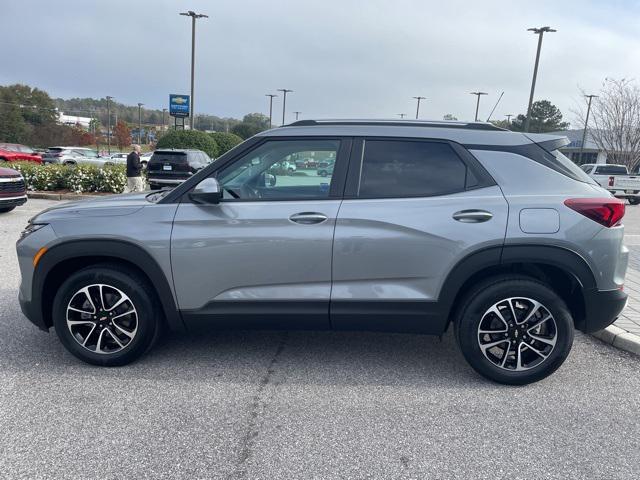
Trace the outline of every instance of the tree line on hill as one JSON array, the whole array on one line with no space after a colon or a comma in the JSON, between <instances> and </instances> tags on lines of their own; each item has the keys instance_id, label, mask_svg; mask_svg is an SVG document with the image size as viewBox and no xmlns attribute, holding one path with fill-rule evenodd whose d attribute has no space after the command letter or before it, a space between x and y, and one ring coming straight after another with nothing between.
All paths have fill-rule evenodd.
<instances>
[{"instance_id":1,"label":"tree line on hill","mask_svg":"<svg viewBox=\"0 0 640 480\"><path fill-rule=\"evenodd\" d=\"M104 135L107 123L107 99L76 98L72 99L52 99L46 91L25 85L16 84L0 87L0 142L19 143L37 147L48 147L54 145L103 145L107 143ZM251 113L244 116L242 120L211 115L196 115L194 126L196 130L207 130L232 133L244 140L263 130L270 128L268 116L260 113ZM110 113L112 117L112 137L114 145L128 146L130 142L130 129L138 126L138 107L110 102ZM165 130L159 128L163 123L162 110L154 109L141 109L142 124L158 126L158 137L172 130L173 119L165 113L165 123L169 128ZM88 131L77 126L62 125L58 123L58 112L63 112L68 115L93 118Z\"/></svg>"}]
</instances>

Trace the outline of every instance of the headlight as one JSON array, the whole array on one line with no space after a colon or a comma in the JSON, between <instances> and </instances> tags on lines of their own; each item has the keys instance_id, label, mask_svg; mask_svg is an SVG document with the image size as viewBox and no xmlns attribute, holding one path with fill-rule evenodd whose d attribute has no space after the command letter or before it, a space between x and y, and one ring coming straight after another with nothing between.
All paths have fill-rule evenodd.
<instances>
[{"instance_id":1,"label":"headlight","mask_svg":"<svg viewBox=\"0 0 640 480\"><path fill-rule=\"evenodd\" d=\"M38 230L47 225L48 224L42 223L41 224L35 223L29 223L25 229L21 232L19 241L20 240L22 240L31 234Z\"/></svg>"}]
</instances>

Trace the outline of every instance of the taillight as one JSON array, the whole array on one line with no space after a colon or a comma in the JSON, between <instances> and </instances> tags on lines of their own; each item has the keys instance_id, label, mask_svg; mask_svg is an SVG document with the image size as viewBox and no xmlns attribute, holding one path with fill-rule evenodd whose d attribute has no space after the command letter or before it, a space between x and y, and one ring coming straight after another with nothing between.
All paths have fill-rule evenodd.
<instances>
[{"instance_id":1,"label":"taillight","mask_svg":"<svg viewBox=\"0 0 640 480\"><path fill-rule=\"evenodd\" d=\"M613 187L614 185L615 177L611 176L609 178L608 185L609 187Z\"/></svg>"},{"instance_id":2,"label":"taillight","mask_svg":"<svg viewBox=\"0 0 640 480\"><path fill-rule=\"evenodd\" d=\"M616 198L576 198L565 200L564 204L568 207L575 211L608 228L618 225L622 219L625 213L625 206L624 201Z\"/></svg>"}]
</instances>

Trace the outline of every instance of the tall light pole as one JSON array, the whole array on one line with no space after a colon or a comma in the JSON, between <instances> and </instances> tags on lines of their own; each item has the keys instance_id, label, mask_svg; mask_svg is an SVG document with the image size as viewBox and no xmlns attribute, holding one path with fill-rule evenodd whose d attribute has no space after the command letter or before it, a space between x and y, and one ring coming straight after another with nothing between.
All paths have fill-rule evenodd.
<instances>
[{"instance_id":1,"label":"tall light pole","mask_svg":"<svg viewBox=\"0 0 640 480\"><path fill-rule=\"evenodd\" d=\"M404 113L398 113L400 114L396 114L402 119L405 119L403 118L407 115Z\"/></svg>"},{"instance_id":2,"label":"tall light pole","mask_svg":"<svg viewBox=\"0 0 640 480\"><path fill-rule=\"evenodd\" d=\"M419 118L419 114L420 104L421 100L427 99L425 98L427 97L419 96L412 97L417 100L416 117L414 118L418 119Z\"/></svg>"},{"instance_id":3,"label":"tall light pole","mask_svg":"<svg viewBox=\"0 0 640 480\"><path fill-rule=\"evenodd\" d=\"M535 88L540 56L543 34L546 32L552 33L558 31L547 26L544 27L536 28L530 28L526 31L531 31L539 36L538 41L536 57L535 62L532 82L530 95L524 129L525 133L529 131L531 116L531 112L534 95Z\"/></svg>"},{"instance_id":4,"label":"tall light pole","mask_svg":"<svg viewBox=\"0 0 640 480\"><path fill-rule=\"evenodd\" d=\"M273 98L279 96L275 94L266 94L265 96L269 97L269 128L273 127L272 126L273 99Z\"/></svg>"},{"instance_id":5,"label":"tall light pole","mask_svg":"<svg viewBox=\"0 0 640 480\"><path fill-rule=\"evenodd\" d=\"M203 14L197 14L193 11L189 11L180 13L180 15L187 16L191 17L192 21L192 39L191 62L191 81L190 104L190 126L193 131L194 128L194 82L195 60L195 38L196 20L200 18L208 18L208 16Z\"/></svg>"},{"instance_id":6,"label":"tall light pole","mask_svg":"<svg viewBox=\"0 0 640 480\"><path fill-rule=\"evenodd\" d=\"M114 98L111 96L106 96L107 104L107 114L108 118L107 127L107 131L108 151L109 156L111 154L110 153L111 127L110 104L110 101Z\"/></svg>"},{"instance_id":7,"label":"tall light pole","mask_svg":"<svg viewBox=\"0 0 640 480\"><path fill-rule=\"evenodd\" d=\"M138 115L139 119L138 126L138 143L140 146L141 142L141 107L145 104L141 103L137 103L138 107Z\"/></svg>"},{"instance_id":8,"label":"tall light pole","mask_svg":"<svg viewBox=\"0 0 640 480\"><path fill-rule=\"evenodd\" d=\"M296 122L299 118L299 114L303 112L298 111L294 111L296 112L292 112L296 115Z\"/></svg>"},{"instance_id":9,"label":"tall light pole","mask_svg":"<svg viewBox=\"0 0 640 480\"><path fill-rule=\"evenodd\" d=\"M276 90L279 91L283 92L283 101L282 120L282 125L286 124L285 123L286 100L287 94L293 92L293 90L287 89L280 89Z\"/></svg>"},{"instance_id":10,"label":"tall light pole","mask_svg":"<svg viewBox=\"0 0 640 480\"><path fill-rule=\"evenodd\" d=\"M507 122L509 124L511 124L511 122L510 118L515 115L511 114L506 114Z\"/></svg>"},{"instance_id":11,"label":"tall light pole","mask_svg":"<svg viewBox=\"0 0 640 480\"><path fill-rule=\"evenodd\" d=\"M598 98L598 96L593 94L584 96L588 99L588 104L583 133L580 151L579 161L582 165L584 150L585 145L589 118L591 106L593 98Z\"/></svg>"},{"instance_id":12,"label":"tall light pole","mask_svg":"<svg viewBox=\"0 0 640 480\"><path fill-rule=\"evenodd\" d=\"M484 95L488 95L488 93L479 91L477 92L470 92L470 94L475 95L477 96L477 100L475 114L475 119L476 123L478 121L478 117L479 107L480 97Z\"/></svg>"},{"instance_id":13,"label":"tall light pole","mask_svg":"<svg viewBox=\"0 0 640 480\"><path fill-rule=\"evenodd\" d=\"M162 110L162 125L163 127L162 129L164 132L165 128L165 115L168 109L164 108Z\"/></svg>"}]
</instances>

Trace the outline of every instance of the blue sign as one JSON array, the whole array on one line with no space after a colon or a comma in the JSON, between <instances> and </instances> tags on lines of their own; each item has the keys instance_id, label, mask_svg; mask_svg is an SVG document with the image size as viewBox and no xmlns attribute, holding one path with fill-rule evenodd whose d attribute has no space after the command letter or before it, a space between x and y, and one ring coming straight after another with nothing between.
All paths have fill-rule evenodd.
<instances>
[{"instance_id":1,"label":"blue sign","mask_svg":"<svg viewBox=\"0 0 640 480\"><path fill-rule=\"evenodd\" d=\"M170 94L169 103L169 112L170 116L179 117L188 117L190 113L190 96L188 95Z\"/></svg>"}]
</instances>

